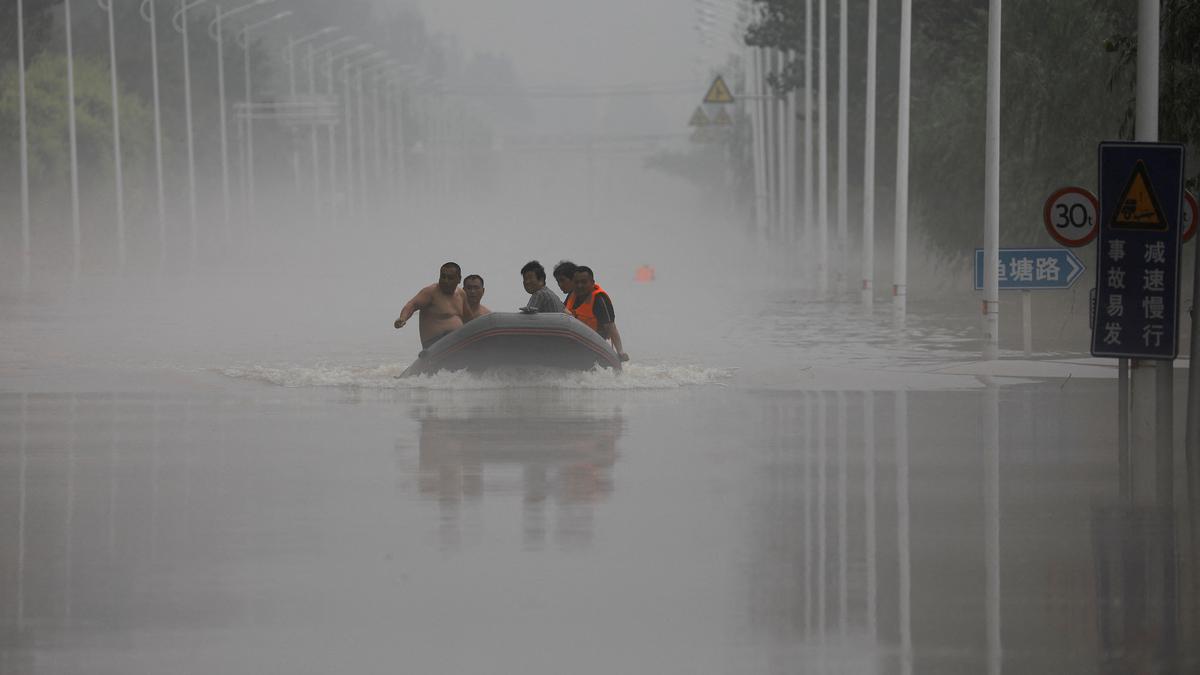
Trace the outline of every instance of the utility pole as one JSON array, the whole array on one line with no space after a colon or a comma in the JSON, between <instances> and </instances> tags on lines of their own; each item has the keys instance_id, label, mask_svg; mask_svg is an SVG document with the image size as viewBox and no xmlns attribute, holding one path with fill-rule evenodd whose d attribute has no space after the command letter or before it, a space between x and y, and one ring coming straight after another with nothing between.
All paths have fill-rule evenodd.
<instances>
[{"instance_id":1,"label":"utility pole","mask_svg":"<svg viewBox=\"0 0 1200 675\"><path fill-rule=\"evenodd\" d=\"M126 261L126 251L125 232L126 226L123 193L123 177L120 132L120 118L119 89L115 48L115 23L113 5L113 0L97 0L98 6L107 12L110 54L110 78L112 102L112 114L114 169L119 267L123 272Z\"/></svg>"},{"instance_id":2,"label":"utility pole","mask_svg":"<svg viewBox=\"0 0 1200 675\"><path fill-rule=\"evenodd\" d=\"M165 195L160 98L159 75L157 49L156 9L154 0L143 0L140 9L141 16L149 23L150 31L153 106L154 114L155 154L157 211L159 223L160 270L165 271L166 263L166 228Z\"/></svg>"},{"instance_id":3,"label":"utility pole","mask_svg":"<svg viewBox=\"0 0 1200 675\"><path fill-rule=\"evenodd\" d=\"M71 0L64 0L65 42L67 61L68 126L70 163L70 173L72 208L72 230L73 252L72 283L77 286L81 273L81 227L79 193L76 111L74 84L73 50Z\"/></svg>"},{"instance_id":4,"label":"utility pole","mask_svg":"<svg viewBox=\"0 0 1200 675\"><path fill-rule=\"evenodd\" d=\"M812 56L813 28L812 24L813 10L813 0L805 0L804 103L804 233L807 246L811 246L814 233L814 179L813 122L813 73Z\"/></svg>"},{"instance_id":5,"label":"utility pole","mask_svg":"<svg viewBox=\"0 0 1200 675\"><path fill-rule=\"evenodd\" d=\"M22 223L22 289L28 288L31 269L30 218L28 160L27 110L24 49L24 33L23 0L17 0L18 64L20 158L21 207Z\"/></svg>"},{"instance_id":6,"label":"utility pole","mask_svg":"<svg viewBox=\"0 0 1200 675\"><path fill-rule=\"evenodd\" d=\"M848 268L848 168L848 136L847 132L848 78L848 0L841 0L839 22L839 80L838 129L838 194L837 270L838 294L844 294L847 290Z\"/></svg>"},{"instance_id":7,"label":"utility pole","mask_svg":"<svg viewBox=\"0 0 1200 675\"><path fill-rule=\"evenodd\" d=\"M863 308L868 311L873 310L874 250L876 113L878 12L878 0L868 0L868 24L866 78L866 97L864 151L863 208L862 274L861 299Z\"/></svg>"},{"instance_id":8,"label":"utility pole","mask_svg":"<svg viewBox=\"0 0 1200 675\"><path fill-rule=\"evenodd\" d=\"M894 320L898 328L903 328L906 318L907 280L908 205L909 134L911 50L912 0L901 0L901 33L900 38L896 181L893 302Z\"/></svg>"},{"instance_id":9,"label":"utility pole","mask_svg":"<svg viewBox=\"0 0 1200 675\"><path fill-rule=\"evenodd\" d=\"M828 0L819 0L818 89L818 195L819 261L818 265L819 281L819 291L822 298L828 295L829 287L829 239L828 188L828 107L827 85L828 75L827 19L826 12Z\"/></svg>"},{"instance_id":10,"label":"utility pole","mask_svg":"<svg viewBox=\"0 0 1200 675\"><path fill-rule=\"evenodd\" d=\"M1001 58L1001 0L990 0L988 26L987 92L985 168L984 296L983 307L985 324L984 329L984 359L996 360L998 356L999 306L999 288L998 283L1000 211L1000 130Z\"/></svg>"}]
</instances>

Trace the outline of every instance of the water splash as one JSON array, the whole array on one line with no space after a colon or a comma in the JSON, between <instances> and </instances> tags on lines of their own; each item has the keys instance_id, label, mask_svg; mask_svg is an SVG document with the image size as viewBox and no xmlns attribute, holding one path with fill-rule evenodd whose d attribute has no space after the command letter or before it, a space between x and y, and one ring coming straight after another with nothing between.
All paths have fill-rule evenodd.
<instances>
[{"instance_id":1,"label":"water splash","mask_svg":"<svg viewBox=\"0 0 1200 675\"><path fill-rule=\"evenodd\" d=\"M367 365L351 365L331 363L314 364L250 365L217 369L224 376L258 381L285 387L335 387L410 390L477 390L547 388L563 389L626 390L666 389L717 384L732 377L733 370L690 365L629 364L621 371L598 367L588 371L494 369L479 373L441 371L435 374L403 378L398 377L407 367L402 363Z\"/></svg>"}]
</instances>

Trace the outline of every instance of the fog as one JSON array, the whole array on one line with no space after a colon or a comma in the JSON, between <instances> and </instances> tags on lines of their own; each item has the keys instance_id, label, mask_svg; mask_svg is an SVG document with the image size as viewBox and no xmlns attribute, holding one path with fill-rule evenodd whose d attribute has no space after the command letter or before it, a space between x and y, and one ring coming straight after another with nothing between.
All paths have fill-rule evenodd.
<instances>
[{"instance_id":1,"label":"fog","mask_svg":"<svg viewBox=\"0 0 1200 675\"><path fill-rule=\"evenodd\" d=\"M0 653L0 673L674 673L1186 673L1198 668L1196 491L1185 446L1188 358L1176 359L1167 449L1119 415L1118 360L1091 357L1089 307L1097 245L1074 249L1088 270L1062 289L1001 293L998 343L988 341L971 263L985 236L986 4L916 7L909 209L897 219L899 3L880 3L875 191L866 187L866 1L828 2L827 110L804 108L804 3L691 0L640 2L277 0L224 17L224 47L209 38L213 2L190 7L187 83L175 3L154 2L159 84L153 84L147 5L113 0L122 162L115 165L107 9L72 2L78 198L73 200L65 3L23 0L25 96L21 99L16 40L0 39ZM1038 23L1018 16L1006 31L1000 234L1003 246L1054 247L1041 223L1044 196L1064 184L1092 185L1096 142L1124 137L1126 66L1119 58L1136 13L1108 2L1082 20L1072 0ZM484 306L513 314L529 300L519 270L530 260L587 264L610 297L628 363L564 370L509 365L400 377L413 362L436 352L414 320L394 329L401 308L451 260L485 280ZM1021 84L1067 58L1079 67L1053 84L1094 106L1089 118ZM818 218L817 149L803 122L828 123L826 221ZM848 11L846 136L839 135L838 20ZM702 102L719 75L736 102ZM1162 124L1195 154L1184 122ZM218 80L227 94L224 166ZM1078 40L1037 32L1073 24ZM1180 320L1181 358L1190 348L1190 323ZM896 232L906 218L908 247L895 254ZM0 22L15 38L16 14L4 9ZM1183 248L1183 280L1191 280L1193 251ZM246 72L255 113L246 123ZM153 122L159 92L161 147Z\"/></svg>"}]
</instances>

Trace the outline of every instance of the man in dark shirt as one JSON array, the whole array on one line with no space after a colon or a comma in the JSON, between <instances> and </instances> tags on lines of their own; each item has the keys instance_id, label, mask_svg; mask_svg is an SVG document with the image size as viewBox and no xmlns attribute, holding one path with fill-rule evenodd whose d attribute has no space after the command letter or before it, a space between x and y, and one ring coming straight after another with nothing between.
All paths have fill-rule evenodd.
<instances>
[{"instance_id":1,"label":"man in dark shirt","mask_svg":"<svg viewBox=\"0 0 1200 675\"><path fill-rule=\"evenodd\" d=\"M624 351L620 334L615 323L615 310L607 293L595 283L593 271L588 266L576 266L574 277L574 290L567 305L568 312L588 325L606 339L611 341L621 360L626 361L630 358Z\"/></svg>"},{"instance_id":2,"label":"man in dark shirt","mask_svg":"<svg viewBox=\"0 0 1200 675\"><path fill-rule=\"evenodd\" d=\"M544 313L561 313L565 311L563 303L559 300L556 294L546 286L546 276L545 269L536 259L526 264L521 270L524 288L526 292L530 293L530 299L522 311Z\"/></svg>"}]
</instances>

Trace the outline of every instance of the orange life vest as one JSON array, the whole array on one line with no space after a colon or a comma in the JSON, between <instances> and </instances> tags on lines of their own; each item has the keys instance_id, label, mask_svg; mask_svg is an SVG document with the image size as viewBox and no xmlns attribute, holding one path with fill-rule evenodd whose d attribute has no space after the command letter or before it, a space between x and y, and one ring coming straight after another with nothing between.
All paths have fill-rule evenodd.
<instances>
[{"instance_id":1,"label":"orange life vest","mask_svg":"<svg viewBox=\"0 0 1200 675\"><path fill-rule=\"evenodd\" d=\"M592 292L580 305L575 306L575 299L576 295L573 291L568 300L566 307L569 313L585 323L594 330L599 332L599 324L594 312L594 303L598 294L609 295L596 283Z\"/></svg>"}]
</instances>

